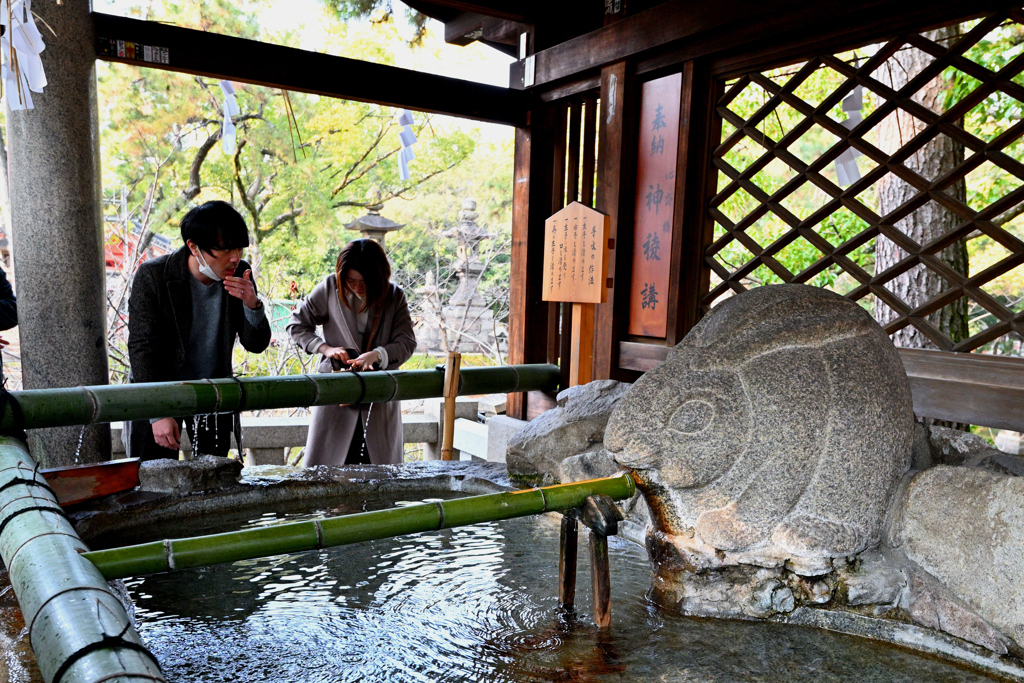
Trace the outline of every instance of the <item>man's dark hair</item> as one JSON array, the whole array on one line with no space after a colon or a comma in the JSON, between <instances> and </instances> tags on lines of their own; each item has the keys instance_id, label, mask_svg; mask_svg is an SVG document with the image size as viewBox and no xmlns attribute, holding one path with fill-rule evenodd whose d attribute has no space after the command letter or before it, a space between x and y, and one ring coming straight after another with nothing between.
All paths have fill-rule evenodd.
<instances>
[{"instance_id":1,"label":"man's dark hair","mask_svg":"<svg viewBox=\"0 0 1024 683\"><path fill-rule=\"evenodd\" d=\"M214 199L190 210L182 219L180 225L182 239L186 242L190 240L202 250L209 253L211 249L228 250L248 247L250 243L249 233L243 217L227 202Z\"/></svg>"},{"instance_id":2,"label":"man's dark hair","mask_svg":"<svg viewBox=\"0 0 1024 683\"><path fill-rule=\"evenodd\" d=\"M340 252L336 264L336 279L341 303L346 307L351 308L348 298L350 293L346 280L349 270L354 270L363 276L366 288L366 299L359 310L361 311L383 303L388 291L386 287L390 279L391 268L383 248L373 239L357 239L347 244Z\"/></svg>"}]
</instances>

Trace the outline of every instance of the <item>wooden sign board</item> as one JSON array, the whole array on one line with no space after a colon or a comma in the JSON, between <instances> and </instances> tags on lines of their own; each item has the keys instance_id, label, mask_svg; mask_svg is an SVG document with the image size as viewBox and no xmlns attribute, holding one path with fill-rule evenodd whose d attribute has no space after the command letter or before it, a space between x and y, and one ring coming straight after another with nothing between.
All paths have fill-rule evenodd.
<instances>
[{"instance_id":1,"label":"wooden sign board","mask_svg":"<svg viewBox=\"0 0 1024 683\"><path fill-rule=\"evenodd\" d=\"M644 83L642 88L639 138L632 274L630 292L629 335L664 338L667 331L667 303L670 273L670 258L673 235L675 178L680 118L681 74L677 73Z\"/></svg>"},{"instance_id":2,"label":"wooden sign board","mask_svg":"<svg viewBox=\"0 0 1024 683\"><path fill-rule=\"evenodd\" d=\"M542 301L552 301L596 304L607 302L608 238L610 227L610 217L579 202L574 202L546 220L545 225L544 279L542 291Z\"/></svg>"}]
</instances>

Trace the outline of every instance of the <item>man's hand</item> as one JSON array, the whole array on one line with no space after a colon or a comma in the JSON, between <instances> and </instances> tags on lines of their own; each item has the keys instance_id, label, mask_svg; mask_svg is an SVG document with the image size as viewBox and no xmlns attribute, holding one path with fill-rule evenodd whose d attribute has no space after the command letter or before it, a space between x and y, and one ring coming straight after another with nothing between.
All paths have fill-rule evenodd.
<instances>
[{"instance_id":1,"label":"man's hand","mask_svg":"<svg viewBox=\"0 0 1024 683\"><path fill-rule=\"evenodd\" d=\"M318 348L318 352L327 358L339 360L343 363L349 363L349 356L346 350L340 347L333 347L325 343L324 343Z\"/></svg>"},{"instance_id":2,"label":"man's hand","mask_svg":"<svg viewBox=\"0 0 1024 683\"><path fill-rule=\"evenodd\" d=\"M241 278L232 276L224 279L224 287L228 294L237 298L241 299L246 307L252 309L259 308L260 304L255 292L255 288L251 280L251 270L246 270Z\"/></svg>"},{"instance_id":3,"label":"man's hand","mask_svg":"<svg viewBox=\"0 0 1024 683\"><path fill-rule=\"evenodd\" d=\"M347 361L351 368L358 370L363 370L370 369L374 363L380 362L381 358L379 353L375 350L361 354L358 358Z\"/></svg>"},{"instance_id":4,"label":"man's hand","mask_svg":"<svg viewBox=\"0 0 1024 683\"><path fill-rule=\"evenodd\" d=\"M1 337L0 338L0 349L6 348L9 344L9 342Z\"/></svg>"},{"instance_id":5,"label":"man's hand","mask_svg":"<svg viewBox=\"0 0 1024 683\"><path fill-rule=\"evenodd\" d=\"M155 442L162 447L177 450L180 448L180 427L176 418L165 418L152 423L152 429Z\"/></svg>"}]
</instances>

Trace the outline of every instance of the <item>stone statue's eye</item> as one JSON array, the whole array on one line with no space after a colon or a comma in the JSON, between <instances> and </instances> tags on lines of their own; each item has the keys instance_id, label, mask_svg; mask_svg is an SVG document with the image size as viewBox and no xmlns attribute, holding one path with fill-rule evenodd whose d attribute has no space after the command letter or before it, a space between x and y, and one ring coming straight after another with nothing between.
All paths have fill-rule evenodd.
<instances>
[{"instance_id":1,"label":"stone statue's eye","mask_svg":"<svg viewBox=\"0 0 1024 683\"><path fill-rule=\"evenodd\" d=\"M680 406L669 420L668 427L681 432L691 434L699 432L707 428L715 418L715 411L712 405L702 400L690 400Z\"/></svg>"}]
</instances>

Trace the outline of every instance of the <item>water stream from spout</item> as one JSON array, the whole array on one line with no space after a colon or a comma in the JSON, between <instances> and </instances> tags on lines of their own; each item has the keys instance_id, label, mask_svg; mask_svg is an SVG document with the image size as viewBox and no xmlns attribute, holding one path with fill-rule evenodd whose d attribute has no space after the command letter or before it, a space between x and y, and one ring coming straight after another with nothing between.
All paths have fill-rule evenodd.
<instances>
[{"instance_id":1,"label":"water stream from spout","mask_svg":"<svg viewBox=\"0 0 1024 683\"><path fill-rule=\"evenodd\" d=\"M369 406L363 427L363 439L360 456L360 460L363 460L367 453L367 440L368 434L367 430L370 417L374 404L371 402Z\"/></svg>"},{"instance_id":2,"label":"water stream from spout","mask_svg":"<svg viewBox=\"0 0 1024 683\"><path fill-rule=\"evenodd\" d=\"M80 432L77 443L74 459L74 464L79 464L80 458L80 453L83 445L85 430L86 432L86 426L83 425Z\"/></svg>"}]
</instances>

